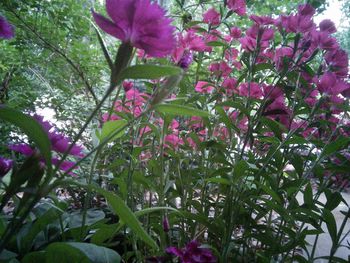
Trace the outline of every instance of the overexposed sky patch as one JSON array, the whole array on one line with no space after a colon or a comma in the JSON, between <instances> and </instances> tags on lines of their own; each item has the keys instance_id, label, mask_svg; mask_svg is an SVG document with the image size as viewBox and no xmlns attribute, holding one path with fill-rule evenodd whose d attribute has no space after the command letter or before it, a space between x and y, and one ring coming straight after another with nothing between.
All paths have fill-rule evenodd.
<instances>
[{"instance_id":1,"label":"overexposed sky patch","mask_svg":"<svg viewBox=\"0 0 350 263\"><path fill-rule=\"evenodd\" d=\"M336 28L340 31L342 30L340 29L346 25L342 25L342 21L343 15L341 11L341 8L342 2L338 0L328 0L329 5L328 7L322 14L315 16L314 20L317 25L323 20L325 19L329 19L332 20L335 24Z\"/></svg>"}]
</instances>

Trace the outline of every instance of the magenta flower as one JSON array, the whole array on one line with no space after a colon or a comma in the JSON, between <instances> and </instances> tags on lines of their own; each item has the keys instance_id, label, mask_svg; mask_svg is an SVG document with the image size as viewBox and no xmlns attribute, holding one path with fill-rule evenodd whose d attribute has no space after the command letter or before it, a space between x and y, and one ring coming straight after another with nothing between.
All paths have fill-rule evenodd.
<instances>
[{"instance_id":1,"label":"magenta flower","mask_svg":"<svg viewBox=\"0 0 350 263\"><path fill-rule=\"evenodd\" d=\"M260 26L265 25L273 25L275 21L274 20L274 19L268 16L263 16L251 15L249 18L253 21L258 25Z\"/></svg>"},{"instance_id":2,"label":"magenta flower","mask_svg":"<svg viewBox=\"0 0 350 263\"><path fill-rule=\"evenodd\" d=\"M177 149L179 145L183 145L184 143L182 139L178 135L174 134L169 134L164 137L165 146L168 147L172 148Z\"/></svg>"},{"instance_id":3,"label":"magenta flower","mask_svg":"<svg viewBox=\"0 0 350 263\"><path fill-rule=\"evenodd\" d=\"M71 139L67 137L56 131L54 126L52 125L48 121L44 121L44 118L41 116L36 114L32 117L37 120L39 124L40 124L47 134L50 141L52 150L58 153L65 153L71 145ZM20 143L22 144L17 144L9 145L8 148L13 151L23 154L25 156L32 156L36 150L29 145L24 143ZM76 144L75 143L69 153L70 155L80 157L84 157L83 151L83 147ZM75 163L70 161L65 161L60 164L59 169L65 172L69 170L73 167ZM52 163L57 166L59 164L59 160L56 156L52 158ZM45 162L43 158L39 162L45 167ZM69 174L74 175L70 171ZM77 167L73 168L76 169Z\"/></svg>"},{"instance_id":4,"label":"magenta flower","mask_svg":"<svg viewBox=\"0 0 350 263\"><path fill-rule=\"evenodd\" d=\"M199 92L200 93L211 93L214 89L215 88L208 83L209 82L202 81L198 81L198 82L195 87L195 91Z\"/></svg>"},{"instance_id":5,"label":"magenta flower","mask_svg":"<svg viewBox=\"0 0 350 263\"><path fill-rule=\"evenodd\" d=\"M167 253L172 254L178 257L179 257L181 263L213 263L217 262L216 258L215 257L212 253L210 249L200 247L200 245L198 241L194 240L190 242L182 249L175 247L168 247L166 250Z\"/></svg>"},{"instance_id":6,"label":"magenta flower","mask_svg":"<svg viewBox=\"0 0 350 263\"><path fill-rule=\"evenodd\" d=\"M240 16L242 16L246 15L246 4L245 0L228 0L227 3L228 8L232 10L232 11L236 13Z\"/></svg>"},{"instance_id":7,"label":"magenta flower","mask_svg":"<svg viewBox=\"0 0 350 263\"><path fill-rule=\"evenodd\" d=\"M169 233L170 227L169 221L167 216L166 215L163 219L162 223L163 229L163 231L167 233L168 231Z\"/></svg>"},{"instance_id":8,"label":"magenta flower","mask_svg":"<svg viewBox=\"0 0 350 263\"><path fill-rule=\"evenodd\" d=\"M303 16L313 16L315 13L315 9L309 4L303 4L298 6L298 13Z\"/></svg>"},{"instance_id":9,"label":"magenta flower","mask_svg":"<svg viewBox=\"0 0 350 263\"><path fill-rule=\"evenodd\" d=\"M106 9L111 21L98 13L92 12L96 23L102 30L126 43L130 43L134 47L145 50L148 55L155 57L163 57L171 53L171 52L175 46L174 27L170 25L171 20L165 17L165 12L158 4L149 2L151 0L106 0Z\"/></svg>"},{"instance_id":10,"label":"magenta flower","mask_svg":"<svg viewBox=\"0 0 350 263\"><path fill-rule=\"evenodd\" d=\"M232 27L231 29L230 27L230 36L235 39L236 39L240 38L242 33L240 28L236 27Z\"/></svg>"},{"instance_id":11,"label":"magenta flower","mask_svg":"<svg viewBox=\"0 0 350 263\"><path fill-rule=\"evenodd\" d=\"M208 11L203 14L203 21L208 24L214 25L219 25L220 23L220 13L217 12L214 8L210 8Z\"/></svg>"},{"instance_id":12,"label":"magenta flower","mask_svg":"<svg viewBox=\"0 0 350 263\"><path fill-rule=\"evenodd\" d=\"M320 92L325 94L332 95L337 95L344 91L348 88L348 84L341 80L337 79L336 75L332 72L326 72L318 79L317 83L317 87Z\"/></svg>"},{"instance_id":13,"label":"magenta flower","mask_svg":"<svg viewBox=\"0 0 350 263\"><path fill-rule=\"evenodd\" d=\"M17 144L9 145L8 148L13 151L20 153L26 156L31 156L34 152L34 150L27 144L21 143L23 144Z\"/></svg>"},{"instance_id":14,"label":"magenta flower","mask_svg":"<svg viewBox=\"0 0 350 263\"><path fill-rule=\"evenodd\" d=\"M228 77L232 70L225 61L220 61L222 62L214 63L210 64L208 68L213 74L219 77Z\"/></svg>"},{"instance_id":15,"label":"magenta flower","mask_svg":"<svg viewBox=\"0 0 350 263\"><path fill-rule=\"evenodd\" d=\"M14 30L12 25L2 16L0 16L0 38L9 39L13 38L14 36Z\"/></svg>"},{"instance_id":16,"label":"magenta flower","mask_svg":"<svg viewBox=\"0 0 350 263\"><path fill-rule=\"evenodd\" d=\"M261 88L259 84L255 82L252 82L248 83L242 83L239 88L239 95L242 96L254 98L259 99L263 96L263 93Z\"/></svg>"},{"instance_id":17,"label":"magenta flower","mask_svg":"<svg viewBox=\"0 0 350 263\"><path fill-rule=\"evenodd\" d=\"M337 30L334 23L330 20L329 19L325 19L320 22L319 27L322 32L326 32L330 34L333 33L335 33Z\"/></svg>"},{"instance_id":18,"label":"magenta flower","mask_svg":"<svg viewBox=\"0 0 350 263\"><path fill-rule=\"evenodd\" d=\"M325 56L325 59L328 65L331 69L337 76L342 78L346 78L348 73L348 69L349 63L348 56L347 52L341 49L336 50L331 52L327 52Z\"/></svg>"},{"instance_id":19,"label":"magenta flower","mask_svg":"<svg viewBox=\"0 0 350 263\"><path fill-rule=\"evenodd\" d=\"M13 165L13 161L0 156L0 177L2 177L8 173L9 172Z\"/></svg>"},{"instance_id":20,"label":"magenta flower","mask_svg":"<svg viewBox=\"0 0 350 263\"><path fill-rule=\"evenodd\" d=\"M234 93L238 93L237 86L237 79L233 78L228 78L224 80L222 84L222 87L226 90L226 94L229 96L230 96Z\"/></svg>"},{"instance_id":21,"label":"magenta flower","mask_svg":"<svg viewBox=\"0 0 350 263\"><path fill-rule=\"evenodd\" d=\"M189 50L188 52L184 52L183 55L179 61L178 64L182 69L188 69L193 60L193 56L191 52Z\"/></svg>"}]
</instances>

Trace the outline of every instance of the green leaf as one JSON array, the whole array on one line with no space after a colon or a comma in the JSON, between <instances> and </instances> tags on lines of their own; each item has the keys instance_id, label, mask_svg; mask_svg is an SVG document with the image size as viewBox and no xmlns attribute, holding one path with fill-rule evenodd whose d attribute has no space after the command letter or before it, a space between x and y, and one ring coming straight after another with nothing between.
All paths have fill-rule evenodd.
<instances>
[{"instance_id":1,"label":"green leaf","mask_svg":"<svg viewBox=\"0 0 350 263\"><path fill-rule=\"evenodd\" d=\"M205 111L189 107L181 105L171 104L160 104L156 106L155 107L155 108L158 112L166 114L174 115L187 116L188 116L209 117L209 113Z\"/></svg>"},{"instance_id":2,"label":"green leaf","mask_svg":"<svg viewBox=\"0 0 350 263\"><path fill-rule=\"evenodd\" d=\"M341 149L342 149L348 145L350 141L350 138L348 137L340 137L331 143L325 146L324 150L322 153L322 157L324 157L332 154Z\"/></svg>"},{"instance_id":3,"label":"green leaf","mask_svg":"<svg viewBox=\"0 0 350 263\"><path fill-rule=\"evenodd\" d=\"M340 203L344 200L341 194L342 193L337 192L333 192L332 194L331 190L327 189L325 191L325 196L326 194L327 201L325 205L325 208L331 211L338 207Z\"/></svg>"},{"instance_id":4,"label":"green leaf","mask_svg":"<svg viewBox=\"0 0 350 263\"><path fill-rule=\"evenodd\" d=\"M45 159L49 175L52 171L51 158L51 144L48 138L47 134L39 123L33 118L19 111L9 108L5 106L0 106L0 119L7 121L21 129L36 145Z\"/></svg>"},{"instance_id":5,"label":"green leaf","mask_svg":"<svg viewBox=\"0 0 350 263\"><path fill-rule=\"evenodd\" d=\"M209 178L206 178L205 180L206 182L215 183L227 185L230 185L230 181L228 179L220 177L213 177Z\"/></svg>"},{"instance_id":6,"label":"green leaf","mask_svg":"<svg viewBox=\"0 0 350 263\"><path fill-rule=\"evenodd\" d=\"M255 64L253 71L256 72L265 70L269 69L270 70L274 70L274 66L272 64L268 63L261 63L256 65Z\"/></svg>"},{"instance_id":7,"label":"green leaf","mask_svg":"<svg viewBox=\"0 0 350 263\"><path fill-rule=\"evenodd\" d=\"M28 233L23 237L21 246L25 251L29 251L32 245L33 241L38 234L45 229L46 229L47 226L58 218L61 213L63 212L55 208L51 208L37 219L31 227Z\"/></svg>"},{"instance_id":8,"label":"green leaf","mask_svg":"<svg viewBox=\"0 0 350 263\"><path fill-rule=\"evenodd\" d=\"M112 141L119 138L123 136L126 127L127 121L125 120L116 120L114 121L108 121L103 124L101 132L99 136L100 142L104 141L105 140L111 136L111 135L119 130L121 130L111 138L108 140Z\"/></svg>"},{"instance_id":9,"label":"green leaf","mask_svg":"<svg viewBox=\"0 0 350 263\"><path fill-rule=\"evenodd\" d=\"M327 229L332 240L333 245L335 245L337 242L337 228L336 221L333 214L327 209L323 209L323 220L325 221L327 228Z\"/></svg>"},{"instance_id":10,"label":"green leaf","mask_svg":"<svg viewBox=\"0 0 350 263\"><path fill-rule=\"evenodd\" d=\"M305 187L303 199L304 199L304 202L307 206L312 207L313 205L313 195L311 185L309 182L306 187Z\"/></svg>"},{"instance_id":11,"label":"green leaf","mask_svg":"<svg viewBox=\"0 0 350 263\"><path fill-rule=\"evenodd\" d=\"M113 225L113 226L109 225L105 225L102 227L93 235L92 240L93 243L101 243L108 239L112 238L126 223L124 221L120 220L117 225ZM146 208L142 210L138 211L134 213L136 217L144 216L144 215L155 212L166 210L170 210L175 212L181 215L181 214L177 209L170 207L154 207L150 208Z\"/></svg>"},{"instance_id":12,"label":"green leaf","mask_svg":"<svg viewBox=\"0 0 350 263\"><path fill-rule=\"evenodd\" d=\"M267 118L263 117L260 119L262 123L266 125L274 134L281 142L282 138L282 134L286 128L283 126L278 122L274 120Z\"/></svg>"},{"instance_id":13,"label":"green leaf","mask_svg":"<svg viewBox=\"0 0 350 263\"><path fill-rule=\"evenodd\" d=\"M146 64L147 65L137 65L129 67L125 69L121 72L121 79L158 79L162 77L177 75L181 74L182 70L181 68L172 66L162 66Z\"/></svg>"},{"instance_id":14,"label":"green leaf","mask_svg":"<svg viewBox=\"0 0 350 263\"><path fill-rule=\"evenodd\" d=\"M102 210L98 209L89 209L86 211L85 226L90 226L102 220L106 217L105 213ZM81 211L75 211L70 213L69 217L67 219L68 224L70 229L76 228L80 228L82 226L83 218L83 212Z\"/></svg>"},{"instance_id":15,"label":"green leaf","mask_svg":"<svg viewBox=\"0 0 350 263\"><path fill-rule=\"evenodd\" d=\"M9 260L14 258L17 257L17 254L11 251L4 249L0 254L0 260L1 262L5 261L9 261Z\"/></svg>"},{"instance_id":16,"label":"green leaf","mask_svg":"<svg viewBox=\"0 0 350 263\"><path fill-rule=\"evenodd\" d=\"M108 248L102 247L92 244L88 243L72 242L56 242L49 245L46 250L46 262L55 263L69 263L73 262L90 263L117 263L122 261L120 255L113 250Z\"/></svg>"},{"instance_id":17,"label":"green leaf","mask_svg":"<svg viewBox=\"0 0 350 263\"><path fill-rule=\"evenodd\" d=\"M206 45L209 46L216 47L223 46L223 47L227 46L227 44L223 42L219 41L209 41L211 42L207 42Z\"/></svg>"},{"instance_id":18,"label":"green leaf","mask_svg":"<svg viewBox=\"0 0 350 263\"><path fill-rule=\"evenodd\" d=\"M45 261L46 252L44 251L36 251L34 252L33 252L26 254L22 260L21 259L21 263L27 263L40 262L45 263L46 259Z\"/></svg>"},{"instance_id":19,"label":"green leaf","mask_svg":"<svg viewBox=\"0 0 350 263\"><path fill-rule=\"evenodd\" d=\"M153 248L158 250L158 246L156 243L143 228L133 212L126 205L122 199L118 196L114 194L96 186L94 186L94 190L105 197L106 198L114 213L119 216L121 220L127 224L142 240Z\"/></svg>"}]
</instances>

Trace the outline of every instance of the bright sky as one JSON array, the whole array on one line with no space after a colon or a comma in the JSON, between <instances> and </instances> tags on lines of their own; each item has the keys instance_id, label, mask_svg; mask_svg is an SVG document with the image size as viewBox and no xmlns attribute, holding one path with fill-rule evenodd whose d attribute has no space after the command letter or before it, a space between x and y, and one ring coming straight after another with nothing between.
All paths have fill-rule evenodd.
<instances>
[{"instance_id":1,"label":"bright sky","mask_svg":"<svg viewBox=\"0 0 350 263\"><path fill-rule=\"evenodd\" d=\"M327 9L321 14L317 16L316 16L314 20L316 24L320 24L318 23L325 19L329 19L333 21L335 24L336 28L340 31L341 31L341 22L343 14L342 15L341 8L341 2L338 0L328 0L329 5Z\"/></svg>"}]
</instances>

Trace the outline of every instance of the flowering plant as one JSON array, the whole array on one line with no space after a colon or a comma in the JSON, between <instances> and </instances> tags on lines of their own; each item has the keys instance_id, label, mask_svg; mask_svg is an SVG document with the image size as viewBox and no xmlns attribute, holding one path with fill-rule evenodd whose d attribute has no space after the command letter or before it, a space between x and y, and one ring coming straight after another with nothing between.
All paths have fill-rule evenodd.
<instances>
[{"instance_id":1,"label":"flowering plant","mask_svg":"<svg viewBox=\"0 0 350 263\"><path fill-rule=\"evenodd\" d=\"M4 226L0 243L1 252L13 250L14 258L23 258L24 262L55 260L59 255L75 262L121 262L121 258L129 262L259 262L303 262L325 257L330 261L339 259L337 249L344 245L343 233L350 211L340 192L349 186L349 100L350 88L348 71L349 58L334 36L336 29L334 23L328 19L316 24L314 20L316 9L310 4L298 5L295 11L274 16L254 15L244 0L194 4L176 1L168 13L158 4L149 0L106 0L107 18L96 8L90 11L101 52L107 64L103 77L109 74L109 85L104 89L94 90L80 68L61 49L55 49L77 71L97 104L71 139L40 116L24 114L7 106L0 107L0 118L19 127L28 137L21 142L8 144L14 158L0 156L0 175L4 180L1 210L12 200L17 202ZM322 232L327 232L331 241L328 255L317 254L316 248ZM339 205L346 206L342 221L338 226L334 214ZM15 245L9 244L18 230L24 232ZM53 200L50 207L43 206L48 195ZM33 211L42 217L30 218ZM24 154L15 159L14 152ZM56 197L55 190L65 193ZM10 26L5 26L7 37ZM112 59L111 50L117 55ZM46 233L45 240L40 237Z\"/></svg>"}]
</instances>

